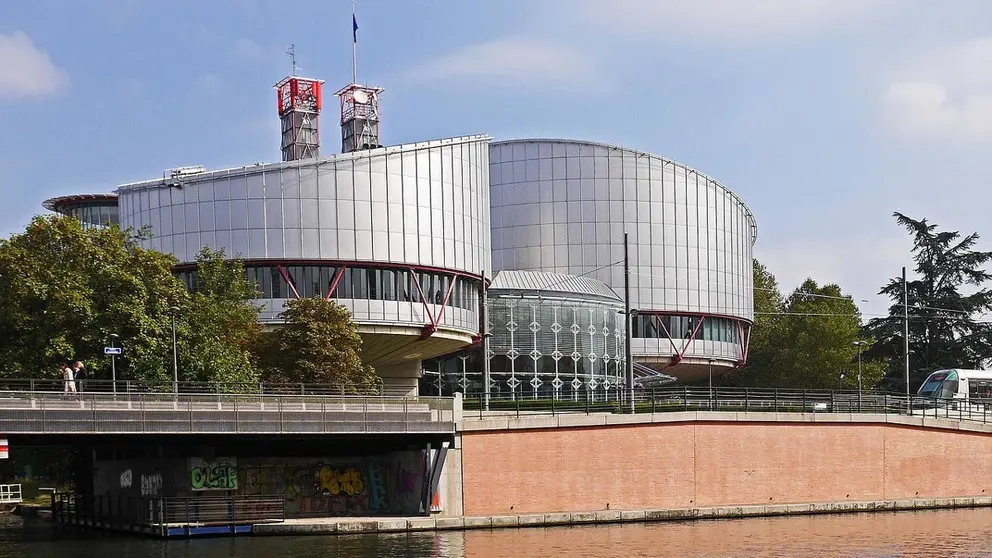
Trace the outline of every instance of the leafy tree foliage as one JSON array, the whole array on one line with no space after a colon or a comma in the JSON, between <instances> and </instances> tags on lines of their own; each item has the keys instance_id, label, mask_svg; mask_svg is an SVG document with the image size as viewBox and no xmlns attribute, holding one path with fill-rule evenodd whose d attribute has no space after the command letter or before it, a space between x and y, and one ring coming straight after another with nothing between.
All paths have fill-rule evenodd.
<instances>
[{"instance_id":1,"label":"leafy tree foliage","mask_svg":"<svg viewBox=\"0 0 992 558\"><path fill-rule=\"evenodd\" d=\"M942 368L980 368L992 358L992 325L975 321L977 316L992 310L992 291L985 287L991 277L984 269L992 258L992 253L974 249L980 237L976 232L963 237L960 232L942 230L926 219L917 220L897 212L893 216L913 237L913 255L916 278L907 280L910 358L910 390L915 391L930 372ZM889 296L893 301L887 317L871 320L865 330L878 341L870 349L869 356L886 359L889 363L884 384L890 390L905 392L903 283L901 277L895 277L882 287L880 294ZM961 290L970 290L971 294L963 294Z\"/></svg>"},{"instance_id":2,"label":"leafy tree foliage","mask_svg":"<svg viewBox=\"0 0 992 558\"><path fill-rule=\"evenodd\" d=\"M862 337L860 312L852 299L835 284L819 285L814 279L808 279L785 299L781 297L775 277L761 264L755 261L754 272L755 321L749 349L748 363L735 383L750 386L813 389L857 388L857 355L869 341ZM861 365L862 385L866 389L875 385L882 374L882 365L865 358Z\"/></svg>"},{"instance_id":3,"label":"leafy tree foliage","mask_svg":"<svg viewBox=\"0 0 992 558\"><path fill-rule=\"evenodd\" d=\"M181 381L224 382L234 388L257 384L259 376L255 353L262 339L262 328L258 321L259 309L253 301L261 296L256 286L247 279L241 260L225 260L225 253L205 247L198 253L194 288L187 307L178 312L177 334L179 338L179 372Z\"/></svg>"},{"instance_id":4,"label":"leafy tree foliage","mask_svg":"<svg viewBox=\"0 0 992 558\"><path fill-rule=\"evenodd\" d=\"M347 393L377 393L381 380L369 366L363 364L361 358L361 338L348 310L335 302L317 296L290 300L279 317L287 323L269 335L263 355L264 373L266 381L321 383L332 384Z\"/></svg>"},{"instance_id":5,"label":"leafy tree foliage","mask_svg":"<svg viewBox=\"0 0 992 558\"><path fill-rule=\"evenodd\" d=\"M778 386L811 389L857 388L857 356L862 347L857 342L868 343L862 336L860 312L851 297L844 294L837 284L819 285L812 279L808 279L785 300L784 313L777 332L778 357L777 363ZM882 375L881 366L875 362L862 362L862 382L864 387L873 387Z\"/></svg>"},{"instance_id":6,"label":"leafy tree foliage","mask_svg":"<svg viewBox=\"0 0 992 558\"><path fill-rule=\"evenodd\" d=\"M751 386L764 385L774 366L775 351L771 349L783 308L783 299L776 277L762 264L757 260L753 260L754 305L755 317L749 342L748 361L744 369L727 377L725 383L742 386Z\"/></svg>"},{"instance_id":7,"label":"leafy tree foliage","mask_svg":"<svg viewBox=\"0 0 992 558\"><path fill-rule=\"evenodd\" d=\"M117 334L125 352L117 360L118 378L153 379L170 378L171 323L168 308L186 303L188 295L170 271L176 260L170 256L140 247L134 236L116 227L84 229L77 219L63 216L35 217L24 232L0 241L0 363L0 373L8 376L61 378L57 365L71 360L82 360L88 365L91 378L110 378L109 362L102 352L112 334Z\"/></svg>"}]
</instances>

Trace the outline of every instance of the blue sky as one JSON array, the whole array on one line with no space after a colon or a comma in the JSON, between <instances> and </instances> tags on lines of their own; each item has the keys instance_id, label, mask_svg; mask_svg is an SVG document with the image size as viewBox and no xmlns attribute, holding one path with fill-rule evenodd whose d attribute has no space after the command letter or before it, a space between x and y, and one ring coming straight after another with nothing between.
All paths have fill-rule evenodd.
<instances>
[{"instance_id":1,"label":"blue sky","mask_svg":"<svg viewBox=\"0 0 992 558\"><path fill-rule=\"evenodd\" d=\"M869 314L885 309L875 292L909 260L909 241L890 216L896 210L984 236L992 248L988 158L992 130L992 4L978 0L596 0L359 0L359 80L385 86L383 136L387 144L483 132L498 138L549 136L604 141L665 155L700 169L739 193L756 214L760 230L756 253L790 290L808 276L841 284ZM38 0L0 4L0 195L0 236L21 230L47 196L112 190L119 183L158 176L165 168L196 164L214 168L278 159L278 124L272 85L290 70L285 48L295 42L301 74L324 78L332 89L350 81L351 1L175 0ZM337 151L333 104L324 121L324 153Z\"/></svg>"}]
</instances>

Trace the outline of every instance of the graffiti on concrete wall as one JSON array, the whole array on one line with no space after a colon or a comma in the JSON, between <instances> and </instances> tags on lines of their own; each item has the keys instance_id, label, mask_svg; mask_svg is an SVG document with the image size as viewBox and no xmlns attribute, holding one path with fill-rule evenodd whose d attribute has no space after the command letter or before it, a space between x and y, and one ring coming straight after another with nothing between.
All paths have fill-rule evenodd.
<instances>
[{"instance_id":1,"label":"graffiti on concrete wall","mask_svg":"<svg viewBox=\"0 0 992 558\"><path fill-rule=\"evenodd\" d=\"M163 479L161 473L153 473L155 474L146 475L142 474L140 480L140 492L142 496L156 496L161 494L163 485Z\"/></svg>"},{"instance_id":2,"label":"graffiti on concrete wall","mask_svg":"<svg viewBox=\"0 0 992 558\"><path fill-rule=\"evenodd\" d=\"M372 515L390 513L414 514L418 511L423 484L423 451L410 451L387 456L341 460L315 460L303 459L281 460L267 459L241 463L240 490L244 495L283 495L286 499L287 516Z\"/></svg>"},{"instance_id":3,"label":"graffiti on concrete wall","mask_svg":"<svg viewBox=\"0 0 992 558\"><path fill-rule=\"evenodd\" d=\"M193 491L216 490L236 490L238 486L238 470L236 458L226 457L207 460L195 457L190 459L189 471L190 487Z\"/></svg>"},{"instance_id":4,"label":"graffiti on concrete wall","mask_svg":"<svg viewBox=\"0 0 992 558\"><path fill-rule=\"evenodd\" d=\"M168 468L164 463L147 460L122 460L120 461L101 461L96 463L94 479L94 488L95 492L151 497L163 495L165 488L165 478L162 473L163 467Z\"/></svg>"}]
</instances>

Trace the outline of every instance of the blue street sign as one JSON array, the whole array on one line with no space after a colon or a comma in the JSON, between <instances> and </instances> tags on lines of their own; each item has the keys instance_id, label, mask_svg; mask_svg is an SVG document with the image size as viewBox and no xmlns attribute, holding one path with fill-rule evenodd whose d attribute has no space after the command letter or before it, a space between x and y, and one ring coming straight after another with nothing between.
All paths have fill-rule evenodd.
<instances>
[{"instance_id":1,"label":"blue street sign","mask_svg":"<svg viewBox=\"0 0 992 558\"><path fill-rule=\"evenodd\" d=\"M121 355L122 353L122 349L118 347L105 347L104 351L106 356L107 355Z\"/></svg>"}]
</instances>

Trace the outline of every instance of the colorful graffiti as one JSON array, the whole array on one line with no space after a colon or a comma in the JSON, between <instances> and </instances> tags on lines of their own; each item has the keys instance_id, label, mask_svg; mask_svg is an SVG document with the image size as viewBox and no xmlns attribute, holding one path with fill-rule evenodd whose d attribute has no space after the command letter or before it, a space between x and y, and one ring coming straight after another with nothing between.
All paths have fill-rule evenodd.
<instances>
[{"instance_id":1,"label":"colorful graffiti","mask_svg":"<svg viewBox=\"0 0 992 558\"><path fill-rule=\"evenodd\" d=\"M343 460L310 460L302 458L276 461L241 462L240 489L244 495L283 495L286 499L287 516L372 515L389 513L412 514L418 512L423 484L423 452L413 451L378 457Z\"/></svg>"},{"instance_id":2,"label":"colorful graffiti","mask_svg":"<svg viewBox=\"0 0 992 558\"><path fill-rule=\"evenodd\" d=\"M238 486L238 470L235 458L218 458L207 462L201 458L190 458L190 486L193 491L210 490L236 490Z\"/></svg>"},{"instance_id":3,"label":"colorful graffiti","mask_svg":"<svg viewBox=\"0 0 992 558\"><path fill-rule=\"evenodd\" d=\"M361 472L353 467L349 467L342 469L334 469L330 466L326 465L320 465L317 475L319 483L318 489L322 496L336 496L340 495L355 496L359 495L365 490L365 485L363 481Z\"/></svg>"}]
</instances>

